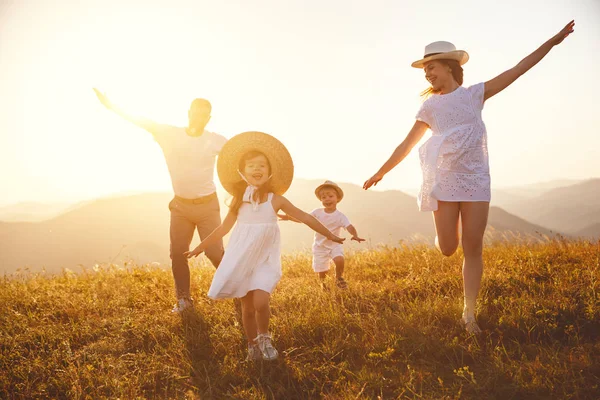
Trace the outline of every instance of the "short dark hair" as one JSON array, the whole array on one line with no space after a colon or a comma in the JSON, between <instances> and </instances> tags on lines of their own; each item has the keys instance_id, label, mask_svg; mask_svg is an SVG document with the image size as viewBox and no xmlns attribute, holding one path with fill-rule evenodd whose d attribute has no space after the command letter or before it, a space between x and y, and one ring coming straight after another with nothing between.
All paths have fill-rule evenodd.
<instances>
[{"instance_id":1,"label":"short dark hair","mask_svg":"<svg viewBox=\"0 0 600 400\"><path fill-rule=\"evenodd\" d=\"M202 98L197 98L193 100L191 104L191 108L200 107L205 107L209 109L209 111L212 111L212 106L210 102L206 99Z\"/></svg>"}]
</instances>

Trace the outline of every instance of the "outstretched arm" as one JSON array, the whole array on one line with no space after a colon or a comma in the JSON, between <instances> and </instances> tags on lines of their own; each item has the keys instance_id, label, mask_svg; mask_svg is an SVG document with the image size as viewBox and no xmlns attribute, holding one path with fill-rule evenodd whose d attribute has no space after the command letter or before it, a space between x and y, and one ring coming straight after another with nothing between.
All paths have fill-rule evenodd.
<instances>
[{"instance_id":1,"label":"outstretched arm","mask_svg":"<svg viewBox=\"0 0 600 400\"><path fill-rule=\"evenodd\" d=\"M484 88L484 101L505 89L517 79L544 58L553 47L559 44L574 31L574 21L571 21L557 34L543 44L536 50L521 61L517 65L485 83Z\"/></svg>"},{"instance_id":2,"label":"outstretched arm","mask_svg":"<svg viewBox=\"0 0 600 400\"><path fill-rule=\"evenodd\" d=\"M383 165L378 172L365 182L363 186L365 190L372 186L377 184L384 176L386 174L402 161L410 152L423 136L428 128L428 125L424 122L417 120L405 139L395 150L387 161Z\"/></svg>"},{"instance_id":3,"label":"outstretched arm","mask_svg":"<svg viewBox=\"0 0 600 400\"><path fill-rule=\"evenodd\" d=\"M352 225L350 225L345 228L351 235L352 235L351 240L354 240L360 243L360 242L365 241L365 239L358 237L358 234L356 228Z\"/></svg>"},{"instance_id":4,"label":"outstretched arm","mask_svg":"<svg viewBox=\"0 0 600 400\"><path fill-rule=\"evenodd\" d=\"M161 125L153 121L143 117L132 115L113 103L106 95L95 88L93 89L100 102L108 109L114 112L118 115L127 120L140 127L153 134L153 135L159 133Z\"/></svg>"},{"instance_id":5,"label":"outstretched arm","mask_svg":"<svg viewBox=\"0 0 600 400\"><path fill-rule=\"evenodd\" d=\"M300 223L302 222L286 214L283 214L277 213L277 215L281 221L290 221Z\"/></svg>"},{"instance_id":6,"label":"outstretched arm","mask_svg":"<svg viewBox=\"0 0 600 400\"><path fill-rule=\"evenodd\" d=\"M227 234L231 229L237 220L237 216L233 213L229 212L224 219L222 224L218 227L195 248L194 250L183 253L188 258L195 257L205 251L209 247L215 244Z\"/></svg>"},{"instance_id":7,"label":"outstretched arm","mask_svg":"<svg viewBox=\"0 0 600 400\"><path fill-rule=\"evenodd\" d=\"M316 218L294 206L289 200L282 196L277 196L277 206L289 216L298 221L305 224L315 231L323 235L328 239L341 244L346 240L335 235L330 231L320 222Z\"/></svg>"}]
</instances>

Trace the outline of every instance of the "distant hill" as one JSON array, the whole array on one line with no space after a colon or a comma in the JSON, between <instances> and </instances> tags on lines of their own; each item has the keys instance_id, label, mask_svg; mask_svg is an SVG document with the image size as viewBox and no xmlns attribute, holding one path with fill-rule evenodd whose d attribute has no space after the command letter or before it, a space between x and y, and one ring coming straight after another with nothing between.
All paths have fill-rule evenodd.
<instances>
[{"instance_id":1,"label":"distant hill","mask_svg":"<svg viewBox=\"0 0 600 400\"><path fill-rule=\"evenodd\" d=\"M58 215L69 207L68 203L51 203L29 202L21 202L16 204L0 207L0 221L9 222L14 222L18 221L25 222L38 222L52 218Z\"/></svg>"},{"instance_id":2,"label":"distant hill","mask_svg":"<svg viewBox=\"0 0 600 400\"><path fill-rule=\"evenodd\" d=\"M153 262L169 264L169 218L168 203L172 196L167 193L147 193L138 195L102 199L86 202L70 208L68 212L43 222L0 223L0 272L10 272L27 265L32 269L45 268L49 271L59 271L64 267L76 269L78 265L90 266L96 263L134 261L141 264ZM346 194L338 208L351 219L359 234L369 241L361 244L351 243L344 245L349 248L367 248L381 243L394 245L402 241L432 242L434 231L431 214L418 212L415 198L398 191L366 191L354 184L341 184ZM536 236L540 234L552 235L551 231L530 223L496 207L491 207L489 221L489 234L501 237L506 231ZM290 222L280 222L283 252L308 249L312 243L313 233L307 226ZM295 205L308 212L321 205L313 193L315 187L323 181L296 179L286 195ZM221 203L228 198L224 193L220 193ZM222 205L222 214L226 214L226 206ZM196 236L193 245L198 241Z\"/></svg>"},{"instance_id":3,"label":"distant hill","mask_svg":"<svg viewBox=\"0 0 600 400\"><path fill-rule=\"evenodd\" d=\"M592 239L600 239L600 223L595 223L581 230L575 234L575 236L580 237Z\"/></svg>"},{"instance_id":4,"label":"distant hill","mask_svg":"<svg viewBox=\"0 0 600 400\"><path fill-rule=\"evenodd\" d=\"M592 225L600 222L600 179L591 179L568 186L555 188L537 196L512 203L502 205L506 210L533 223L552 229L574 235Z\"/></svg>"},{"instance_id":5,"label":"distant hill","mask_svg":"<svg viewBox=\"0 0 600 400\"><path fill-rule=\"evenodd\" d=\"M515 198L521 198L521 199L537 197L544 193L554 189L575 185L582 182L582 180L566 179L562 179L558 180L553 180L549 181L517 186L500 188L493 190L493 196L495 192L501 194L515 196Z\"/></svg>"}]
</instances>

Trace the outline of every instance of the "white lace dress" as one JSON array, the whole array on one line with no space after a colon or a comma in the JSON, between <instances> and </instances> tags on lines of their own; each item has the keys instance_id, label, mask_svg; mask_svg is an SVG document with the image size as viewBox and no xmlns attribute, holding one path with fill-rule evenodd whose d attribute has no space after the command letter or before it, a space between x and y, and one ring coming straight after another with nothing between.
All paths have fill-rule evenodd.
<instances>
[{"instance_id":1,"label":"white lace dress","mask_svg":"<svg viewBox=\"0 0 600 400\"><path fill-rule=\"evenodd\" d=\"M281 277L280 232L277 221L277 217L272 205L273 194L269 192L267 201L255 206L247 202L243 203L238 212L237 220L221 263L215 273L208 295L211 299L239 298L244 296L250 291L259 289L269 293L273 291Z\"/></svg>"},{"instance_id":2,"label":"white lace dress","mask_svg":"<svg viewBox=\"0 0 600 400\"><path fill-rule=\"evenodd\" d=\"M417 202L421 211L435 211L438 207L438 201L461 202L469 202L478 201L489 202L491 197L489 167L486 129L481 115L483 107L484 82L466 88L461 86L452 92L444 95L433 95L424 102L417 114L416 119L428 123L433 135L419 148L420 161L423 175L423 181Z\"/></svg>"}]
</instances>

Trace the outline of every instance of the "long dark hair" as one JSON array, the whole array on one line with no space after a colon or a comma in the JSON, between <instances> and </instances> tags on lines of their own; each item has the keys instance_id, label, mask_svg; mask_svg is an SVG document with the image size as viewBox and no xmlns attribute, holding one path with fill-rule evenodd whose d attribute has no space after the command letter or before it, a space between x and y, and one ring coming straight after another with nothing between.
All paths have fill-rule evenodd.
<instances>
[{"instance_id":1,"label":"long dark hair","mask_svg":"<svg viewBox=\"0 0 600 400\"><path fill-rule=\"evenodd\" d=\"M443 64L447 65L451 70L452 75L454 79L459 85L463 85L463 76L464 72L462 67L457 60L441 59L437 60L438 61ZM438 94L440 90L436 90L431 86L420 93L423 98L426 98L433 94Z\"/></svg>"},{"instance_id":2,"label":"long dark hair","mask_svg":"<svg viewBox=\"0 0 600 400\"><path fill-rule=\"evenodd\" d=\"M239 209L243 203L243 196L248 185L243 179L235 185L234 189L233 198L229 206L230 212L237 215ZM247 161L261 155L267 159L268 169L268 174L272 174L270 162L264 153L256 150L252 150L244 154L240 159L238 170L243 173ZM255 191L253 196L256 201L260 202L265 195L271 192L270 180L268 180Z\"/></svg>"}]
</instances>

